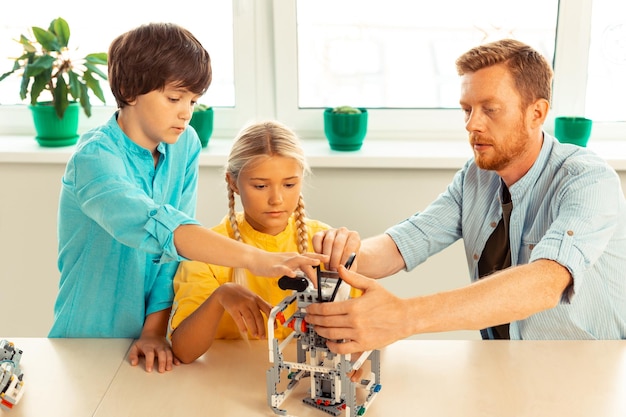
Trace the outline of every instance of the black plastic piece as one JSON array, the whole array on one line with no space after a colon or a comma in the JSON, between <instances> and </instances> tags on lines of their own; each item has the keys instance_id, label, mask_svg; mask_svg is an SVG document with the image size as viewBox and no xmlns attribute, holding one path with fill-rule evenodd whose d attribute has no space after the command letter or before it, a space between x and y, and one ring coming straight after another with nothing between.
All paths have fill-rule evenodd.
<instances>
[{"instance_id":1,"label":"black plastic piece","mask_svg":"<svg viewBox=\"0 0 626 417\"><path fill-rule=\"evenodd\" d=\"M287 276L282 276L278 281L279 288L286 290L296 290L297 292L301 292L305 290L308 286L308 280L304 277L298 276L294 278Z\"/></svg>"}]
</instances>

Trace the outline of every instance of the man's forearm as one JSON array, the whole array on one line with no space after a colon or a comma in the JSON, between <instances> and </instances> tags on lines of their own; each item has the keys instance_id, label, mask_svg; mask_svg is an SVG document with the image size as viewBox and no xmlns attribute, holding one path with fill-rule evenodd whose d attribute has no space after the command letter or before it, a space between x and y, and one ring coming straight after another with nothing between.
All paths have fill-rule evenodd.
<instances>
[{"instance_id":1,"label":"man's forearm","mask_svg":"<svg viewBox=\"0 0 626 417\"><path fill-rule=\"evenodd\" d=\"M405 263L395 243L388 234L382 234L380 235L363 240L361 246L357 260L358 264L358 272L370 278L383 278L397 273L405 268Z\"/></svg>"},{"instance_id":2,"label":"man's forearm","mask_svg":"<svg viewBox=\"0 0 626 417\"><path fill-rule=\"evenodd\" d=\"M463 330L477 330L496 325L524 319L533 314L555 307L559 303L561 296L572 280L568 270L554 261L541 260L528 264L504 270L464 287L427 296L413 298L409 302L409 315L412 325L411 334Z\"/></svg>"}]
</instances>

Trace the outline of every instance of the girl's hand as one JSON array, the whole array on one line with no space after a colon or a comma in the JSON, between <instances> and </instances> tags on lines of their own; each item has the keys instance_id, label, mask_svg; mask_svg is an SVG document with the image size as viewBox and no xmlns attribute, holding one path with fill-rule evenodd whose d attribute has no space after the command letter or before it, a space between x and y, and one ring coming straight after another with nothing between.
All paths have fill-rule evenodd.
<instances>
[{"instance_id":1,"label":"girl's hand","mask_svg":"<svg viewBox=\"0 0 626 417\"><path fill-rule=\"evenodd\" d=\"M252 336L259 338L264 338L266 333L266 320L262 314L269 316L272 306L259 296L248 289L240 285L232 283L225 283L218 288L215 292L221 305L222 305L225 311L229 313L235 322L241 333L246 334L249 332Z\"/></svg>"}]
</instances>

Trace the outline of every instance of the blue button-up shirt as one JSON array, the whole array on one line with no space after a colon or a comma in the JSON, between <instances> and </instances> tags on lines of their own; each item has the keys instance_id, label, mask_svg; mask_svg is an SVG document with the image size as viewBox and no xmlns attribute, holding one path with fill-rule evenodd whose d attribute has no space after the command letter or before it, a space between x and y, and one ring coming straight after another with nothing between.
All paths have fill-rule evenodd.
<instances>
[{"instance_id":1,"label":"blue button-up shirt","mask_svg":"<svg viewBox=\"0 0 626 417\"><path fill-rule=\"evenodd\" d=\"M573 285L565 291L558 306L512 323L510 327L510 339L626 339L626 204L618 175L605 161L587 149L561 143L544 133L544 142L538 158L528 173L509 188L513 206L510 221L510 241L512 266L530 263L539 259L553 260L566 267L573 277ZM455 176L448 188L429 207L386 231L392 237L404 259L408 271L432 256L462 237L472 282L479 278L478 263L487 240L502 216L500 178L495 172L478 168L472 158Z\"/></svg>"},{"instance_id":2,"label":"blue button-up shirt","mask_svg":"<svg viewBox=\"0 0 626 417\"><path fill-rule=\"evenodd\" d=\"M146 315L171 307L173 297L172 280L180 259L173 242L173 232L180 224L197 224L195 217L198 170L198 159L201 148L198 137L192 129L187 129L173 146L161 142L157 148L159 158L156 169L152 153L130 140L120 128L115 114L105 125L85 133L68 163L62 181L58 221L60 288L54 309L55 317L49 337L139 337Z\"/></svg>"}]
</instances>

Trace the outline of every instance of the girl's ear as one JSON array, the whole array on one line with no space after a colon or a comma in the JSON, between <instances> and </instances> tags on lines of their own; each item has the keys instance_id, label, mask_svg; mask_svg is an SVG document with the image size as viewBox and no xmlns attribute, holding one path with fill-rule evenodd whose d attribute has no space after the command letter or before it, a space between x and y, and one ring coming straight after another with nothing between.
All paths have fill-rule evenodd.
<instances>
[{"instance_id":1,"label":"girl's ear","mask_svg":"<svg viewBox=\"0 0 626 417\"><path fill-rule=\"evenodd\" d=\"M231 173L227 172L225 176L225 179L228 185L233 191L234 193L239 194L239 190L238 189L236 180L232 175Z\"/></svg>"}]
</instances>

